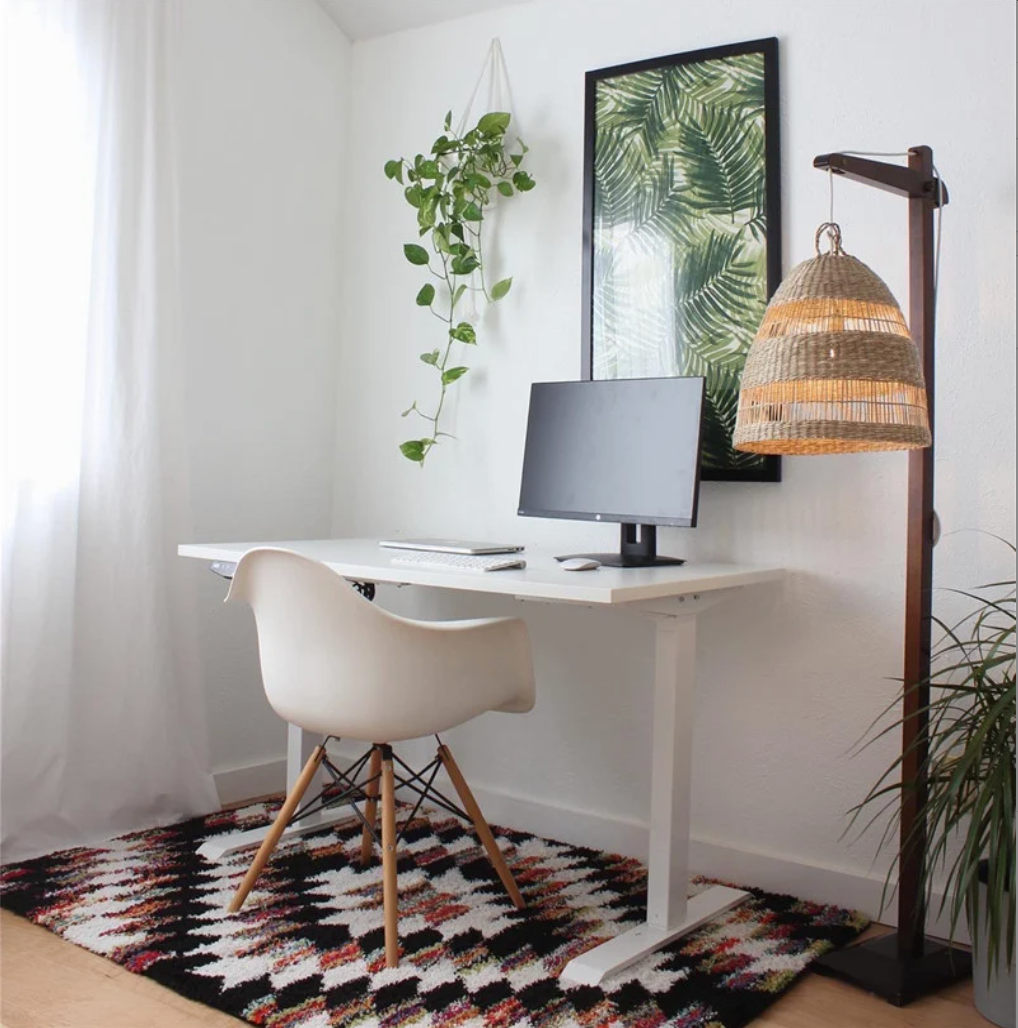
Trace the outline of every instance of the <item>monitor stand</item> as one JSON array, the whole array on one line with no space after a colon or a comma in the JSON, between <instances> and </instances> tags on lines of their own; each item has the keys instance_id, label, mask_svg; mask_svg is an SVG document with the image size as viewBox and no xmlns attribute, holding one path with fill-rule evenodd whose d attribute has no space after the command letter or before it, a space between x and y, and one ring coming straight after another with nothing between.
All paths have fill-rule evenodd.
<instances>
[{"instance_id":1,"label":"monitor stand","mask_svg":"<svg viewBox=\"0 0 1018 1028\"><path fill-rule=\"evenodd\" d=\"M656 525L622 523L621 528L620 552L614 553L573 554L558 556L555 560L562 561L574 558L582 558L596 560L603 566L627 568L679 565L686 563L682 559L656 555Z\"/></svg>"}]
</instances>

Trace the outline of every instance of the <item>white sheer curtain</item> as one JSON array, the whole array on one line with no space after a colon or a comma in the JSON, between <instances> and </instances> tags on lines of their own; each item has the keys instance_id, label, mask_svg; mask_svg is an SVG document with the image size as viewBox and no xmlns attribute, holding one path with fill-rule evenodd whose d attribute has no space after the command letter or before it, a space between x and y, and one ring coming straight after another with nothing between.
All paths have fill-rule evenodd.
<instances>
[{"instance_id":1,"label":"white sheer curtain","mask_svg":"<svg viewBox=\"0 0 1018 1028\"><path fill-rule=\"evenodd\" d=\"M5 305L3 375L2 751L0 819L4 860L16 859L213 809L218 801L208 769L204 712L194 653L195 636L173 551L187 532L187 482L181 426L175 159L172 107L179 11L174 0L8 0L6 15Z\"/></svg>"}]
</instances>

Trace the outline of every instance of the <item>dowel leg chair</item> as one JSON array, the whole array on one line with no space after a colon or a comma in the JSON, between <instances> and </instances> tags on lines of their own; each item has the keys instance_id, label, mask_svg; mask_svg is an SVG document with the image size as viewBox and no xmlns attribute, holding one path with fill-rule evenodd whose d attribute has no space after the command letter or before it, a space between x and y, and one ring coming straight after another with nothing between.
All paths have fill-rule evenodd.
<instances>
[{"instance_id":1,"label":"dowel leg chair","mask_svg":"<svg viewBox=\"0 0 1018 1028\"><path fill-rule=\"evenodd\" d=\"M362 831L362 839L361 862L363 867L367 867L371 859L376 821L381 768L382 750L378 747L372 747L368 780L365 787L366 797L364 816L365 822Z\"/></svg>"},{"instance_id":2,"label":"dowel leg chair","mask_svg":"<svg viewBox=\"0 0 1018 1028\"><path fill-rule=\"evenodd\" d=\"M341 802L363 802L360 860L363 867L370 863L375 840L381 845L386 965L398 965L397 827L395 790L403 785L418 796L417 803L403 825L412 820L425 798L471 822L513 904L523 909L524 901L496 841L450 751L440 738L436 757L423 771L414 772L393 752L393 744L445 731L490 710L523 714L534 706L535 686L529 637L522 619L502 618L449 622L418 622L388 613L361 596L327 566L289 551L264 547L247 552L238 564L226 602L248 602L255 616L263 681L268 701L283 719L326 739L314 751L282 807L229 906L231 913L240 910L288 824L314 810ZM369 750L346 772L332 765L324 745L332 737L369 742ZM319 797L298 810L301 800L322 766L333 780ZM433 787L437 771L444 768L459 798L461 808Z\"/></svg>"}]
</instances>

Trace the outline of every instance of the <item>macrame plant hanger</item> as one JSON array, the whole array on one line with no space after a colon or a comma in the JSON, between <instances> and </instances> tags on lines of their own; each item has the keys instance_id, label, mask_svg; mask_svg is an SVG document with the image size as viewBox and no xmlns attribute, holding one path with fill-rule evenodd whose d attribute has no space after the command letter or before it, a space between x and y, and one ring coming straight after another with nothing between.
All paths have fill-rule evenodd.
<instances>
[{"instance_id":1,"label":"macrame plant hanger","mask_svg":"<svg viewBox=\"0 0 1018 1028\"><path fill-rule=\"evenodd\" d=\"M491 42L479 74L456 129L457 137L461 138L482 114L490 112L508 112L511 117L510 126L514 136L520 136L517 117L514 107L508 73L500 41L496 36ZM476 326L481 316L477 306L476 295L480 287L477 272L471 275L468 289L464 297L463 319ZM486 83L487 104L481 112L474 113L474 106L482 87ZM499 207L496 203L488 217L489 222L495 222Z\"/></svg>"}]
</instances>

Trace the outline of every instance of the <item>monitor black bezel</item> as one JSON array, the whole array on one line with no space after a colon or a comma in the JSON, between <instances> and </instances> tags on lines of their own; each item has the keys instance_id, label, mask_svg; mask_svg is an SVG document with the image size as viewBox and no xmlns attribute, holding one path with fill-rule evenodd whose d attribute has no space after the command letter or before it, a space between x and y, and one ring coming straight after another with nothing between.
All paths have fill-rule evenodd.
<instances>
[{"instance_id":1,"label":"monitor black bezel","mask_svg":"<svg viewBox=\"0 0 1018 1028\"><path fill-rule=\"evenodd\" d=\"M517 516L536 517L614 524L644 524L664 527L695 528L697 524L701 481L701 462L697 459L695 475L692 514L690 518L649 517L644 515L563 511L548 509L525 509L518 503ZM698 425L697 450L699 454L703 439L704 407L706 400L706 379L702 376L671 376L659 378L616 379L540 382L531 383L530 406L528 410L527 429L524 441L524 451L521 469L520 502L522 501L523 473L526 461L526 452L530 429L530 412L535 388L542 386L568 385L601 387L634 382L699 380L701 384L700 405L700 417Z\"/></svg>"}]
</instances>

